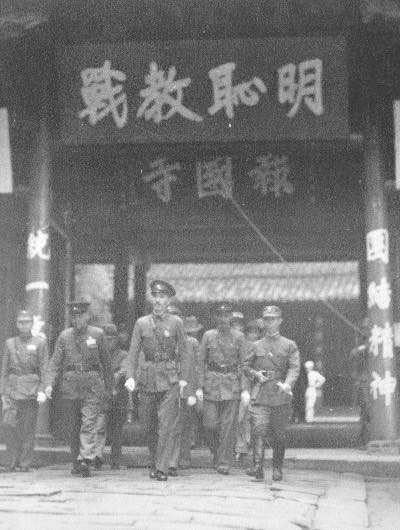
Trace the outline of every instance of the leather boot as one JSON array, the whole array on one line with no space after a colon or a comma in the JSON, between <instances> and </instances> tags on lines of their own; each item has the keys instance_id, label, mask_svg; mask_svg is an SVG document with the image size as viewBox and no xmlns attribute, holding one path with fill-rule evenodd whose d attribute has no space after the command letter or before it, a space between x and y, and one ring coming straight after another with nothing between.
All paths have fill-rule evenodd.
<instances>
[{"instance_id":1,"label":"leather boot","mask_svg":"<svg viewBox=\"0 0 400 530\"><path fill-rule=\"evenodd\" d=\"M250 470L246 473L250 476L254 476L256 480L264 480L264 472L263 468L264 458L264 450L265 444L263 436L258 436L254 437L253 456L254 468Z\"/></svg>"},{"instance_id":2,"label":"leather boot","mask_svg":"<svg viewBox=\"0 0 400 530\"><path fill-rule=\"evenodd\" d=\"M255 441L255 437L253 436L252 435L251 440L252 454L253 466L245 471L248 476L250 476L254 477L256 472L256 460L255 462L256 456Z\"/></svg>"}]
</instances>

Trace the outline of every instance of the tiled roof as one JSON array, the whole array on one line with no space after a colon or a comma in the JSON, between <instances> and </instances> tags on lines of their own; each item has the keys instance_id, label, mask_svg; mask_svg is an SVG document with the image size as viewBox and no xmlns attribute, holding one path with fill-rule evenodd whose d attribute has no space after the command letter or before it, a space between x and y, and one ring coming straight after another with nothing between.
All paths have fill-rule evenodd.
<instances>
[{"instance_id":1,"label":"tiled roof","mask_svg":"<svg viewBox=\"0 0 400 530\"><path fill-rule=\"evenodd\" d=\"M177 297L183 302L249 301L253 302L274 301L288 302L296 301L343 300L354 300L358 298L360 291L358 269L358 262L299 262L301 263L226 264L152 264L147 280L158 279L165 279L173 284L177 292Z\"/></svg>"}]
</instances>

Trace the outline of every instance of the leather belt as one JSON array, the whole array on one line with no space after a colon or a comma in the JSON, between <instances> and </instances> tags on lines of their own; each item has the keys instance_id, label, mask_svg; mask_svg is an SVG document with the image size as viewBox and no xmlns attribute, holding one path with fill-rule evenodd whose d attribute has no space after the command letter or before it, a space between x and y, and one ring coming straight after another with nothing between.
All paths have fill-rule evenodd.
<instances>
[{"instance_id":1,"label":"leather belt","mask_svg":"<svg viewBox=\"0 0 400 530\"><path fill-rule=\"evenodd\" d=\"M208 367L210 371L227 374L228 373L236 373L238 370L238 365L236 364L229 364L231 365L225 364L221 364L221 365L212 361L208 363Z\"/></svg>"},{"instance_id":2,"label":"leather belt","mask_svg":"<svg viewBox=\"0 0 400 530\"><path fill-rule=\"evenodd\" d=\"M176 360L177 359L172 359L168 357L165 357L165 355L156 353L155 354L145 355L145 361L148 362L158 363L163 362L167 362L167 361L171 362L175 362Z\"/></svg>"},{"instance_id":3,"label":"leather belt","mask_svg":"<svg viewBox=\"0 0 400 530\"><path fill-rule=\"evenodd\" d=\"M273 370L262 370L261 372L263 376L268 380L266 381L278 381L279 379L278 374L279 373Z\"/></svg>"},{"instance_id":4,"label":"leather belt","mask_svg":"<svg viewBox=\"0 0 400 530\"><path fill-rule=\"evenodd\" d=\"M64 368L64 372L70 371L78 373L85 372L89 372L93 371L97 372L101 372L101 368L100 365L94 365L89 367L84 365L83 363L75 363L77 364L67 366Z\"/></svg>"},{"instance_id":5,"label":"leather belt","mask_svg":"<svg viewBox=\"0 0 400 530\"><path fill-rule=\"evenodd\" d=\"M32 371L28 372L16 370L10 370L8 373L8 375L14 375L18 376L29 375L39 375L39 370Z\"/></svg>"}]
</instances>

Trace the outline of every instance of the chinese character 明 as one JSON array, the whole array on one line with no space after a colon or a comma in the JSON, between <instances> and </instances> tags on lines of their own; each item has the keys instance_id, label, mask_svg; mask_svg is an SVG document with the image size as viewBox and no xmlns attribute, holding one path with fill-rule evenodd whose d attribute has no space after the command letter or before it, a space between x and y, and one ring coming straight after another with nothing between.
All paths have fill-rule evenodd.
<instances>
[{"instance_id":1,"label":"chinese character \u660e","mask_svg":"<svg viewBox=\"0 0 400 530\"><path fill-rule=\"evenodd\" d=\"M176 70L174 66L170 67L166 76L164 70L159 70L155 62L151 62L150 67L150 73L145 76L145 81L148 86L140 91L140 95L144 100L136 113L138 118L143 116L147 120L152 120L157 123L170 118L177 113L187 119L194 121L202 121L202 117L190 110L182 104L183 94L183 89L187 87L191 82L191 78L186 78L179 80L175 80Z\"/></svg>"},{"instance_id":2,"label":"chinese character \u660e","mask_svg":"<svg viewBox=\"0 0 400 530\"><path fill-rule=\"evenodd\" d=\"M381 280L380 284L376 284L376 282L371 282L368 288L368 307L370 308L375 305L377 305L379 309L383 310L389 308L391 301L391 296L392 292L385 276Z\"/></svg>"},{"instance_id":3,"label":"chinese character \u660e","mask_svg":"<svg viewBox=\"0 0 400 530\"><path fill-rule=\"evenodd\" d=\"M388 230L384 229L378 229L369 232L366 237L367 247L367 261L371 261L380 260L387 265L389 262L389 237Z\"/></svg>"},{"instance_id":4,"label":"chinese character \u660e","mask_svg":"<svg viewBox=\"0 0 400 530\"><path fill-rule=\"evenodd\" d=\"M244 82L233 86L233 72L236 67L236 63L230 62L219 66L210 70L209 75L213 85L214 104L208 110L209 115L214 115L220 110L224 108L228 118L233 119L234 115L234 107L241 103L248 106L255 106L259 101L260 97L259 93L266 93L267 89L264 83L260 78L256 77L247 82ZM251 88L253 84L255 88Z\"/></svg>"},{"instance_id":5,"label":"chinese character \u660e","mask_svg":"<svg viewBox=\"0 0 400 530\"><path fill-rule=\"evenodd\" d=\"M278 69L278 97L281 104L288 103L292 106L287 115L289 118L293 118L298 111L303 100L305 104L315 115L319 116L323 113L322 88L322 61L318 58L300 62L298 66L291 63L285 65Z\"/></svg>"},{"instance_id":6,"label":"chinese character \u660e","mask_svg":"<svg viewBox=\"0 0 400 530\"><path fill-rule=\"evenodd\" d=\"M39 258L47 261L50 260L50 251L51 250L47 249L47 253L45 250L48 244L49 234L43 230L39 229L35 232L31 232L28 237L27 254L28 259L33 260L36 256Z\"/></svg>"},{"instance_id":7,"label":"chinese character \u660e","mask_svg":"<svg viewBox=\"0 0 400 530\"><path fill-rule=\"evenodd\" d=\"M392 376L390 371L386 370L385 373L385 377L382 379L379 374L375 371L372 372L372 380L370 383L370 390L374 400L378 400L378 395L385 396L385 406L390 406L392 397L393 393L394 394L397 383L396 378Z\"/></svg>"},{"instance_id":8,"label":"chinese character \u660e","mask_svg":"<svg viewBox=\"0 0 400 530\"><path fill-rule=\"evenodd\" d=\"M369 339L370 346L369 350L373 353L374 357L378 356L381 352L383 358L393 358L393 340L394 336L392 328L387 321L383 328L374 325L371 331L371 335Z\"/></svg>"},{"instance_id":9,"label":"chinese character \u660e","mask_svg":"<svg viewBox=\"0 0 400 530\"><path fill-rule=\"evenodd\" d=\"M293 185L288 179L288 177L290 170L287 157L270 154L258 156L256 160L258 166L247 173L254 181L254 189L259 190L263 196L267 195L269 193L273 193L276 198L280 197L282 193L292 194L294 189Z\"/></svg>"},{"instance_id":10,"label":"chinese character \u660e","mask_svg":"<svg viewBox=\"0 0 400 530\"><path fill-rule=\"evenodd\" d=\"M86 106L79 114L79 118L82 119L88 116L89 123L93 126L109 114L111 114L117 127L121 128L126 125L128 112L127 97L123 90L123 85L119 83L113 84L113 81L124 82L127 76L122 72L111 68L111 62L106 60L101 68L90 68L84 69L81 73L81 77L83 84L81 91L82 98Z\"/></svg>"},{"instance_id":11,"label":"chinese character \u660e","mask_svg":"<svg viewBox=\"0 0 400 530\"><path fill-rule=\"evenodd\" d=\"M219 195L225 198L231 198L232 196L233 183L232 178L232 160L228 157L220 157L210 161L197 163L196 168L197 187L199 199L200 198L211 196Z\"/></svg>"},{"instance_id":12,"label":"chinese character \u660e","mask_svg":"<svg viewBox=\"0 0 400 530\"><path fill-rule=\"evenodd\" d=\"M163 157L150 163L151 172L145 174L142 178L145 183L152 183L151 188L155 191L157 196L162 202L167 203L171 201L171 182L176 182L177 177L173 172L181 169L181 165L179 163L171 164L166 164L166 161Z\"/></svg>"}]
</instances>

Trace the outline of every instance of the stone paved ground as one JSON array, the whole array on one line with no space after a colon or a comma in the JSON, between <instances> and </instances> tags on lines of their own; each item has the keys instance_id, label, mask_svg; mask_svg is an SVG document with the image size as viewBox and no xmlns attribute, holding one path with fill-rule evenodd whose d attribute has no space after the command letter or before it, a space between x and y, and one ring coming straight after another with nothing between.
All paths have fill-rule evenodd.
<instances>
[{"instance_id":1,"label":"stone paved ground","mask_svg":"<svg viewBox=\"0 0 400 530\"><path fill-rule=\"evenodd\" d=\"M32 471L30 474L0 474L0 529L46 530L65 529L71 530L132 528L142 530L184 530L238 529L289 530L309 529L318 530L353 530L365 528L392 530L400 528L399 518L386 519L390 522L396 520L396 526L383 526L382 512L387 512L387 498L381 497L374 505L374 518L381 526L370 526L367 500L367 486L372 500L372 488L360 475L288 469L282 483L271 483L269 475L264 483L254 482L239 469L235 469L230 476L221 476L209 469L184 470L179 477L162 484L149 480L146 469L127 469L112 471L107 468L87 479L71 476L67 465L56 465ZM399 498L393 500L391 510L399 506ZM375 488L380 482L372 484Z\"/></svg>"}]
</instances>

